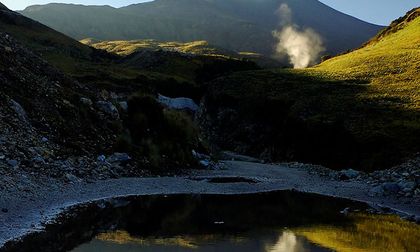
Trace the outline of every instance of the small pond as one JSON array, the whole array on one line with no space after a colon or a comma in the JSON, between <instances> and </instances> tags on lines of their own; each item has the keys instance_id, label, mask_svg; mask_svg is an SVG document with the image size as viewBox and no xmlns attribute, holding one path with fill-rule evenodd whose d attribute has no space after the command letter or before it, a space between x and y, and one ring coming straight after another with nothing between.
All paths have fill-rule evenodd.
<instances>
[{"instance_id":1,"label":"small pond","mask_svg":"<svg viewBox=\"0 0 420 252\"><path fill-rule=\"evenodd\" d=\"M239 195L196 195L144 196L113 199L75 207L64 214L53 224L48 225L45 232L29 235L21 241L8 243L1 251L108 252L142 252L157 251L180 252L186 251L205 252L224 251L261 252L381 251L417 251L420 246L420 232L419 225L404 221L395 216L387 215L369 214L369 208L364 204L348 200L287 191Z\"/></svg>"}]
</instances>

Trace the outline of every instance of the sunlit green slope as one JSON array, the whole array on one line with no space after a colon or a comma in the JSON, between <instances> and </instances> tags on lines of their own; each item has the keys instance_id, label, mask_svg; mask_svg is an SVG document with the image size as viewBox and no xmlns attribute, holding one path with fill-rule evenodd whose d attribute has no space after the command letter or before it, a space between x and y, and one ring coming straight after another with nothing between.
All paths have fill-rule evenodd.
<instances>
[{"instance_id":1,"label":"sunlit green slope","mask_svg":"<svg viewBox=\"0 0 420 252\"><path fill-rule=\"evenodd\" d=\"M412 11L403 18L396 21L361 49L331 59L321 64L315 68L335 78L349 79L349 78L369 80L371 82L365 97L381 98L395 106L402 106L409 109L420 109L420 8Z\"/></svg>"},{"instance_id":2,"label":"sunlit green slope","mask_svg":"<svg viewBox=\"0 0 420 252\"><path fill-rule=\"evenodd\" d=\"M128 55L140 50L162 50L175 51L183 53L215 55L234 55L235 52L226 50L212 46L206 41L178 42L161 42L154 40L150 39L142 40L134 40L126 41L122 40L112 41L102 41L96 42L89 39L85 39L80 41L85 44L92 46L95 48L104 50L121 55Z\"/></svg>"}]
</instances>

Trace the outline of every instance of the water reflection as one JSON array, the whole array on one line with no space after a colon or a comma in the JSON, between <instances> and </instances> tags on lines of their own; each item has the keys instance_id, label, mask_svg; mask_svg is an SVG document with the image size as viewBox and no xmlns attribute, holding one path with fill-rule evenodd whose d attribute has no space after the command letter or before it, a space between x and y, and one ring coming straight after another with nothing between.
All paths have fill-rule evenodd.
<instances>
[{"instance_id":1,"label":"water reflection","mask_svg":"<svg viewBox=\"0 0 420 252\"><path fill-rule=\"evenodd\" d=\"M233 252L237 251L246 252L310 252L315 251L317 252L330 251L313 244L303 237L299 237L290 231L280 231L280 235L275 231L266 231L253 232L236 236L214 235L179 236L167 238L159 237L135 238L125 231L119 231L103 233L99 235L93 240L76 248L73 252L93 252L97 251L106 252L128 252L141 251L147 252L152 251L187 252L191 251L200 252L229 251Z\"/></svg>"},{"instance_id":2,"label":"water reflection","mask_svg":"<svg viewBox=\"0 0 420 252\"><path fill-rule=\"evenodd\" d=\"M278 240L277 243L272 246L269 247L265 250L268 252L306 252L311 251L306 247L308 246L305 246L307 242L302 238L301 237L297 237L293 232L289 231L284 231L281 235Z\"/></svg>"},{"instance_id":3,"label":"water reflection","mask_svg":"<svg viewBox=\"0 0 420 252\"><path fill-rule=\"evenodd\" d=\"M298 235L306 237L307 239L324 247L327 247L335 251L350 252L356 251L365 252L415 252L420 251L420 225L405 221L398 217L393 215L382 215L364 214L350 214L351 224L343 226L338 225L318 225L302 228L295 228L294 230Z\"/></svg>"}]
</instances>

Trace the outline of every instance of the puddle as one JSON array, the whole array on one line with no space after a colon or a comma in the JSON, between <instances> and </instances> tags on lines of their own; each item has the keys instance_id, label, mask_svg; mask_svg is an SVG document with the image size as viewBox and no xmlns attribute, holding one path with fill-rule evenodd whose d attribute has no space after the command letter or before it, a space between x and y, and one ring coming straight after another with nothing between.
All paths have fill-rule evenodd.
<instances>
[{"instance_id":1,"label":"puddle","mask_svg":"<svg viewBox=\"0 0 420 252\"><path fill-rule=\"evenodd\" d=\"M186 251L206 252L211 251L299 252L344 251L416 251L420 246L420 231L418 225L403 221L397 217L389 215L374 215L363 213L368 207L364 204L347 200L289 191L275 192L241 195L184 195L131 197L108 200L76 207L59 218L55 224L48 225L45 232L32 234L26 237L21 241L8 243L1 251L31 251L112 252L159 251L179 252ZM345 215L339 212L346 208L359 211Z\"/></svg>"},{"instance_id":2,"label":"puddle","mask_svg":"<svg viewBox=\"0 0 420 252\"><path fill-rule=\"evenodd\" d=\"M218 184L227 183L248 183L253 184L261 182L255 179L242 177L191 177L190 180L201 181L206 181L210 183L220 183Z\"/></svg>"}]
</instances>

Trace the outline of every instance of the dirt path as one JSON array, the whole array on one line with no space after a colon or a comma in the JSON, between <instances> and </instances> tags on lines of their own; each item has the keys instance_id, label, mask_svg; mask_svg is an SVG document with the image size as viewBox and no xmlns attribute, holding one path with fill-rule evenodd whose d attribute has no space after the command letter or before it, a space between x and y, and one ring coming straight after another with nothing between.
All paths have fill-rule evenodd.
<instances>
[{"instance_id":1,"label":"dirt path","mask_svg":"<svg viewBox=\"0 0 420 252\"><path fill-rule=\"evenodd\" d=\"M294 189L300 191L353 199L392 208L411 215L420 216L420 205L415 202L410 202L406 200L388 197L372 197L368 195L370 186L362 181L356 181L346 182L334 180L330 178L312 174L308 171L308 167L292 168L285 165L273 165L233 161L226 161L222 170L209 170L193 171L189 176L175 177L126 178L88 183L84 182L64 185L54 180L43 181L42 185L37 185L36 190L18 190L5 192L1 191L0 206L0 247L8 240L17 238L29 232L40 230L43 223L50 221L67 207L92 201L120 196L136 195L192 193L199 194L231 194L250 193L277 190L289 190ZM234 180L240 176L239 182ZM218 178L211 182L212 178Z\"/></svg>"}]
</instances>

